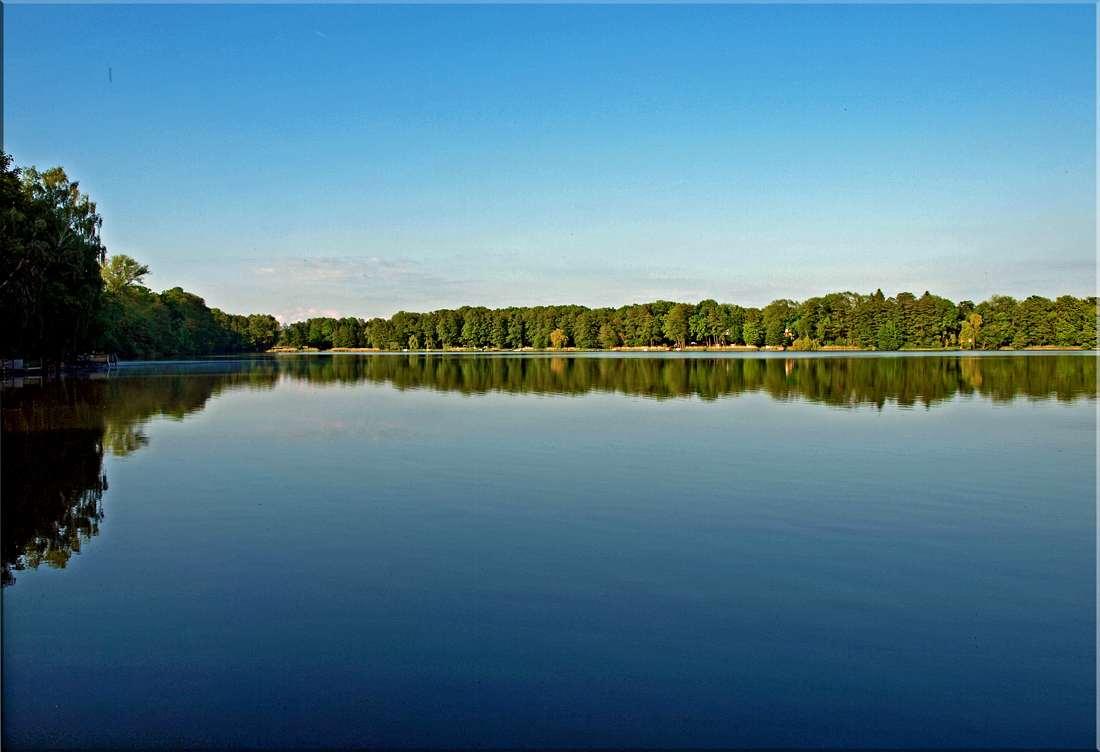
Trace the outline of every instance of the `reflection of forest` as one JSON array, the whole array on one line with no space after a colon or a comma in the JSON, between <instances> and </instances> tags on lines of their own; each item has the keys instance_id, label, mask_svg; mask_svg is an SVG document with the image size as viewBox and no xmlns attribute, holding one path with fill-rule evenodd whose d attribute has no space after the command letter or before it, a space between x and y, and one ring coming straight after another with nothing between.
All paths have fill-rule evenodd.
<instances>
[{"instance_id":1,"label":"reflection of forest","mask_svg":"<svg viewBox=\"0 0 1100 752\"><path fill-rule=\"evenodd\" d=\"M570 394L603 391L661 399L694 396L707 400L760 391L778 400L801 398L834 406L881 405L891 401L905 407L919 403L928 407L958 394L976 393L998 402L1019 398L1071 400L1096 397L1096 358L1090 354L1012 355L981 356L963 355L899 357L747 357L741 358L545 357L408 354L367 356L281 357L280 371L314 383L386 382L400 389L424 388L473 394L492 392Z\"/></svg>"},{"instance_id":2,"label":"reflection of forest","mask_svg":"<svg viewBox=\"0 0 1100 752\"><path fill-rule=\"evenodd\" d=\"M243 386L273 387L276 375L272 371L196 374L111 379L73 378L54 380L3 390L1 459L2 467L2 585L14 584L14 571L46 564L61 569L97 531L103 515L102 495L108 484L102 466L104 452L123 456L147 444L142 427L156 415L180 419L203 408L210 397L228 388Z\"/></svg>"},{"instance_id":3,"label":"reflection of forest","mask_svg":"<svg viewBox=\"0 0 1100 752\"><path fill-rule=\"evenodd\" d=\"M660 399L696 396L708 401L755 391L779 400L803 399L832 406L934 405L957 395L978 394L999 402L1016 398L1072 400L1096 397L1096 358L1093 354L885 357L580 357L489 355L377 355L294 356L239 363L217 373L151 368L144 375L102 379L66 378L2 391L2 584L14 583L14 571L43 564L60 568L96 533L103 517L102 496L108 485L102 465L104 453L124 456L148 443L142 427L156 415L179 419L202 409L212 396L233 388L272 389L280 377L321 385L369 382L404 389L429 389L474 394L494 392L577 395L597 391Z\"/></svg>"}]
</instances>

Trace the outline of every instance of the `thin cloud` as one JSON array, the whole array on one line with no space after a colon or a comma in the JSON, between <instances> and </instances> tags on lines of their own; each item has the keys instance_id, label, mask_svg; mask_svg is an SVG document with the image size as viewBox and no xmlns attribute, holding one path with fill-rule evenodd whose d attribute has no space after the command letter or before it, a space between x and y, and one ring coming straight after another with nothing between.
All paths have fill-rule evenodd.
<instances>
[{"instance_id":1,"label":"thin cloud","mask_svg":"<svg viewBox=\"0 0 1100 752\"><path fill-rule=\"evenodd\" d=\"M372 280L396 280L433 279L434 275L416 271L411 268L416 262L405 260L386 260L375 258L319 257L277 259L272 265L254 268L252 273L262 276L277 276L288 281L304 283L327 282L333 283Z\"/></svg>"},{"instance_id":2,"label":"thin cloud","mask_svg":"<svg viewBox=\"0 0 1100 752\"><path fill-rule=\"evenodd\" d=\"M424 271L421 265L409 259L387 259L375 257L316 256L256 260L244 267L246 278L232 285L232 294L239 297L246 292L257 300L278 300L277 319L283 324L318 316L355 316L365 318L381 315L389 316L398 310L434 310L450 304L457 306L466 304L471 294L478 292L478 281L446 277Z\"/></svg>"},{"instance_id":3,"label":"thin cloud","mask_svg":"<svg viewBox=\"0 0 1100 752\"><path fill-rule=\"evenodd\" d=\"M273 316L281 325L306 320L312 318L324 317L331 318L341 318L340 310L332 309L318 309L314 307L306 308L299 306L298 308L285 310L280 314Z\"/></svg>"}]
</instances>

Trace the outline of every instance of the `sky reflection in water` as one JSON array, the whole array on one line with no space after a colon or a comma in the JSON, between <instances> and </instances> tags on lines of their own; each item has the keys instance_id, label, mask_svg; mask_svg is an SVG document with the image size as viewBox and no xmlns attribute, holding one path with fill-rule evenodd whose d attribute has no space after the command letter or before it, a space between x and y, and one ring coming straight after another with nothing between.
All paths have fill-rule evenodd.
<instances>
[{"instance_id":1,"label":"sky reflection in water","mask_svg":"<svg viewBox=\"0 0 1100 752\"><path fill-rule=\"evenodd\" d=\"M124 369L121 377L4 389L3 402L4 624L3 742L7 745L331 746L341 744L492 746L1089 746L1095 734L1095 355L691 358L413 355L268 358L239 364Z\"/></svg>"}]
</instances>

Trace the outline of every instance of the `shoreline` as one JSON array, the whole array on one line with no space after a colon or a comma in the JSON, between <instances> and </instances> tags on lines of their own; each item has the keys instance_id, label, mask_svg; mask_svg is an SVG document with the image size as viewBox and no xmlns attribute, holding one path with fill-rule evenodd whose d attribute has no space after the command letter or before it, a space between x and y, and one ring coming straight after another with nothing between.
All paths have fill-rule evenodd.
<instances>
[{"instance_id":1,"label":"shoreline","mask_svg":"<svg viewBox=\"0 0 1100 752\"><path fill-rule=\"evenodd\" d=\"M532 347L499 349L493 348L459 347L440 349L411 349L391 350L376 348L343 348L335 347L324 350L313 347L289 348L273 348L264 352L269 354L362 353L458 354L495 353L604 353L627 352L633 353L652 352L656 353L671 352L710 352L721 353L750 352L773 353L782 352L804 354L816 352L825 353L857 352L862 353L971 353L1052 352L1096 352L1092 349L1079 346L1067 347L1039 346L1020 349L1008 347L994 350L951 348L904 348L896 350L881 350L842 346L822 346L814 350L797 350L790 347L733 345L729 346L689 346L681 348L663 347L619 347L611 349L585 349L573 347L536 349Z\"/></svg>"}]
</instances>

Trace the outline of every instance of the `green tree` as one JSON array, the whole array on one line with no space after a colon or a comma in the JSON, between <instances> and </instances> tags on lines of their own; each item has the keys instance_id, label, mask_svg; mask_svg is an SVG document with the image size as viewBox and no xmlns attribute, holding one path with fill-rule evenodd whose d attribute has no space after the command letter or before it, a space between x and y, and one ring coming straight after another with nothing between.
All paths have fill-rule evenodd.
<instances>
[{"instance_id":1,"label":"green tree","mask_svg":"<svg viewBox=\"0 0 1100 752\"><path fill-rule=\"evenodd\" d=\"M550 334L556 327L556 311L549 307L536 307L529 310L530 316L526 329L531 345L536 349L545 349L550 343Z\"/></svg>"},{"instance_id":2,"label":"green tree","mask_svg":"<svg viewBox=\"0 0 1100 752\"><path fill-rule=\"evenodd\" d=\"M265 351L274 347L279 339L280 325L277 319L269 314L250 314L248 318L248 324L247 328L249 349L255 351Z\"/></svg>"},{"instance_id":3,"label":"green tree","mask_svg":"<svg viewBox=\"0 0 1100 752\"><path fill-rule=\"evenodd\" d=\"M999 295L992 295L988 301L984 301L975 307L975 311L982 316L983 323L977 339L981 349L997 349L1011 345L1019 316L1019 304L1013 297Z\"/></svg>"},{"instance_id":4,"label":"green tree","mask_svg":"<svg viewBox=\"0 0 1100 752\"><path fill-rule=\"evenodd\" d=\"M780 299L771 302L763 309L762 313L765 336L765 343L769 346L785 346L794 338L791 329L797 315L797 309L791 300Z\"/></svg>"},{"instance_id":5,"label":"green tree","mask_svg":"<svg viewBox=\"0 0 1100 752\"><path fill-rule=\"evenodd\" d=\"M1091 298L1079 299L1066 295L1056 299L1053 306L1055 315L1054 332L1054 344L1060 347L1080 347L1095 349L1097 345L1096 324L1098 311L1095 297Z\"/></svg>"},{"instance_id":6,"label":"green tree","mask_svg":"<svg viewBox=\"0 0 1100 752\"><path fill-rule=\"evenodd\" d=\"M309 337L308 342L309 346L322 350L330 349L333 345L332 339L336 321L327 317L313 318L308 320L309 328Z\"/></svg>"},{"instance_id":7,"label":"green tree","mask_svg":"<svg viewBox=\"0 0 1100 752\"><path fill-rule=\"evenodd\" d=\"M94 349L102 329L102 304L103 280L99 269L105 258L105 250L99 236L102 220L94 204L59 167L40 173L33 167L22 170L13 166L10 156L0 151L0 350L4 355L60 360Z\"/></svg>"},{"instance_id":8,"label":"green tree","mask_svg":"<svg viewBox=\"0 0 1100 752\"><path fill-rule=\"evenodd\" d=\"M742 331L742 338L745 345L758 347L763 344L765 333L760 321L750 319L743 324Z\"/></svg>"},{"instance_id":9,"label":"green tree","mask_svg":"<svg viewBox=\"0 0 1100 752\"><path fill-rule=\"evenodd\" d=\"M490 319L490 340L493 347L498 350L507 348L508 344L508 315L506 311L501 311L497 310L492 312Z\"/></svg>"},{"instance_id":10,"label":"green tree","mask_svg":"<svg viewBox=\"0 0 1100 752\"><path fill-rule=\"evenodd\" d=\"M679 303L673 306L669 311L664 320L663 329L665 336L679 347L684 347L690 332L690 320L693 310L691 305Z\"/></svg>"},{"instance_id":11,"label":"green tree","mask_svg":"<svg viewBox=\"0 0 1100 752\"><path fill-rule=\"evenodd\" d=\"M520 310L513 310L508 313L507 343L515 349L519 349L525 346L525 320L523 314Z\"/></svg>"},{"instance_id":12,"label":"green tree","mask_svg":"<svg viewBox=\"0 0 1100 752\"><path fill-rule=\"evenodd\" d=\"M355 348L357 345L357 338L355 330L346 323L338 325L333 335L332 343L335 348Z\"/></svg>"},{"instance_id":13,"label":"green tree","mask_svg":"<svg viewBox=\"0 0 1100 752\"><path fill-rule=\"evenodd\" d=\"M695 341L704 342L710 346L717 346L727 327L724 314L718 303L711 299L700 301L695 308L689 320L690 333Z\"/></svg>"},{"instance_id":14,"label":"green tree","mask_svg":"<svg viewBox=\"0 0 1100 752\"><path fill-rule=\"evenodd\" d=\"M463 323L461 331L461 339L464 346L474 348L485 347L489 342L489 327L486 319L487 309L479 308L471 308L463 311Z\"/></svg>"},{"instance_id":15,"label":"green tree","mask_svg":"<svg viewBox=\"0 0 1100 752\"><path fill-rule=\"evenodd\" d=\"M162 292L159 298L169 313L173 344L172 352L181 355L195 355L224 352L229 349L229 335L216 321L212 312L201 297L176 287Z\"/></svg>"},{"instance_id":16,"label":"green tree","mask_svg":"<svg viewBox=\"0 0 1100 752\"><path fill-rule=\"evenodd\" d=\"M130 287L141 284L145 276L149 274L148 266L141 264L129 256L119 254L109 257L103 265L101 272L107 292L118 293Z\"/></svg>"},{"instance_id":17,"label":"green tree","mask_svg":"<svg viewBox=\"0 0 1100 752\"><path fill-rule=\"evenodd\" d=\"M436 313L436 331L442 346L445 349L453 346L457 343L461 330L462 325L458 316L453 310L443 310Z\"/></svg>"},{"instance_id":18,"label":"green tree","mask_svg":"<svg viewBox=\"0 0 1100 752\"><path fill-rule=\"evenodd\" d=\"M279 343L286 347L301 348L306 346L308 342L308 326L305 322L299 321L290 323L281 331Z\"/></svg>"},{"instance_id":19,"label":"green tree","mask_svg":"<svg viewBox=\"0 0 1100 752\"><path fill-rule=\"evenodd\" d=\"M958 340L963 349L974 349L980 345L980 335L983 322L983 317L977 313L972 313L962 322Z\"/></svg>"},{"instance_id":20,"label":"green tree","mask_svg":"<svg viewBox=\"0 0 1100 752\"><path fill-rule=\"evenodd\" d=\"M417 321L418 327L417 335L421 345L426 349L434 349L438 343L438 336L436 330L436 317L434 313L423 313Z\"/></svg>"},{"instance_id":21,"label":"green tree","mask_svg":"<svg viewBox=\"0 0 1100 752\"><path fill-rule=\"evenodd\" d=\"M1030 296L1019 304L1018 313L1011 342L1012 348L1021 349L1028 347L1052 345L1055 341L1055 326L1056 316L1054 302L1039 296Z\"/></svg>"},{"instance_id":22,"label":"green tree","mask_svg":"<svg viewBox=\"0 0 1100 752\"><path fill-rule=\"evenodd\" d=\"M407 343L410 336L416 334L420 331L419 318L419 314L400 311L391 316L390 321L394 329L394 340L402 344Z\"/></svg>"},{"instance_id":23,"label":"green tree","mask_svg":"<svg viewBox=\"0 0 1100 752\"><path fill-rule=\"evenodd\" d=\"M623 323L624 344L628 346L641 346L646 344L645 336L638 331L642 325L641 321L644 309L638 305L630 305L619 308L618 313Z\"/></svg>"},{"instance_id":24,"label":"green tree","mask_svg":"<svg viewBox=\"0 0 1100 752\"><path fill-rule=\"evenodd\" d=\"M597 314L591 311L584 311L577 315L574 321L574 342L577 347L583 349L593 349L597 347L599 343L598 338L598 321Z\"/></svg>"},{"instance_id":25,"label":"green tree","mask_svg":"<svg viewBox=\"0 0 1100 752\"><path fill-rule=\"evenodd\" d=\"M367 322L367 328L368 340L371 347L381 350L388 350L399 349L405 345L396 339L396 332L391 322L385 319L380 318L376 318Z\"/></svg>"},{"instance_id":26,"label":"green tree","mask_svg":"<svg viewBox=\"0 0 1100 752\"><path fill-rule=\"evenodd\" d=\"M722 304L721 308L724 328L722 334L722 343L734 344L742 342L742 329L744 322L744 309L740 306L732 304Z\"/></svg>"},{"instance_id":27,"label":"green tree","mask_svg":"<svg viewBox=\"0 0 1100 752\"><path fill-rule=\"evenodd\" d=\"M618 333L612 324L609 322L603 324L599 331L599 343L607 350L613 349L621 345L621 341Z\"/></svg>"},{"instance_id":28,"label":"green tree","mask_svg":"<svg viewBox=\"0 0 1100 752\"><path fill-rule=\"evenodd\" d=\"M890 351L900 349L903 343L901 328L891 320L886 320L880 325L877 335L876 342L878 350Z\"/></svg>"}]
</instances>

